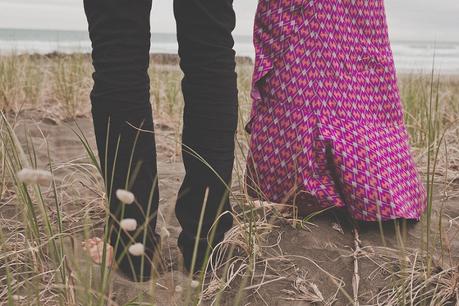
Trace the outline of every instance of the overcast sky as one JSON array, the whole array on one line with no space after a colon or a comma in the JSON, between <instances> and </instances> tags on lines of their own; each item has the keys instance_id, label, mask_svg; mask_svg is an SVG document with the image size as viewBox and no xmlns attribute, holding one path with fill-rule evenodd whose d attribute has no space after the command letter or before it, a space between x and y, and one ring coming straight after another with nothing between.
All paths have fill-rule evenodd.
<instances>
[{"instance_id":1,"label":"overcast sky","mask_svg":"<svg viewBox=\"0 0 459 306\"><path fill-rule=\"evenodd\" d=\"M386 4L392 39L401 40L459 41L459 0L386 0ZM86 22L83 11L82 4L83 0L0 0L0 28L45 29L80 30L86 30ZM172 0L153 0L154 8L152 15L152 32L174 32L175 26L172 11ZM234 0L235 6L238 16L237 34L250 34L252 28L253 16L256 6L256 0Z\"/></svg>"}]
</instances>

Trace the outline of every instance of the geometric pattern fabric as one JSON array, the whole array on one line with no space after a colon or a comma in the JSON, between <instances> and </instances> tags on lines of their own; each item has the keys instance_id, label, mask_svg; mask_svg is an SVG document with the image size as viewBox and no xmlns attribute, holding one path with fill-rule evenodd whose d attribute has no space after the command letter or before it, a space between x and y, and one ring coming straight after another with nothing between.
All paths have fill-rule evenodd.
<instances>
[{"instance_id":1,"label":"geometric pattern fabric","mask_svg":"<svg viewBox=\"0 0 459 306\"><path fill-rule=\"evenodd\" d=\"M348 209L355 219L365 221L391 220L396 218L419 219L426 206L426 193L410 153L409 139L403 120L403 113L389 39L383 0L259 0L254 31L256 55L252 94L253 104L251 119L247 127L251 134L246 182L251 196L278 203L294 203L309 210L319 210L334 206Z\"/></svg>"}]
</instances>

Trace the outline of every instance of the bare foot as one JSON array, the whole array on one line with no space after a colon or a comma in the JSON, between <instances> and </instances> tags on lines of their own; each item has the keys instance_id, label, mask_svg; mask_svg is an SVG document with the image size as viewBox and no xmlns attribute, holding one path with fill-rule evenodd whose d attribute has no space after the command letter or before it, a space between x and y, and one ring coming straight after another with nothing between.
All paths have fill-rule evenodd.
<instances>
[{"instance_id":1,"label":"bare foot","mask_svg":"<svg viewBox=\"0 0 459 306\"><path fill-rule=\"evenodd\" d=\"M104 241L97 237L96 238L92 238L82 242L82 246L83 250L87 252L95 264L101 265L103 263ZM106 248L106 266L111 267L113 263L113 247L107 243Z\"/></svg>"}]
</instances>

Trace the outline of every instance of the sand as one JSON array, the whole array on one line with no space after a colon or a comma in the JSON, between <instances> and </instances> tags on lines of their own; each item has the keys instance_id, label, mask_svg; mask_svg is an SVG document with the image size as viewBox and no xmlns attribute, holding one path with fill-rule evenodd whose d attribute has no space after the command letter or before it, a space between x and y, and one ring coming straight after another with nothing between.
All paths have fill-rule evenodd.
<instances>
[{"instance_id":1,"label":"sand","mask_svg":"<svg viewBox=\"0 0 459 306\"><path fill-rule=\"evenodd\" d=\"M261 261L255 277L247 283L246 288L261 283L267 284L244 291L241 300L243 305L310 305L303 289L314 284L325 300L331 301L337 290L337 284L342 283L342 291L337 292L335 305L347 305L351 304L344 291L352 298L353 294L352 281L355 269L354 260L355 239L352 226L338 214L331 213L308 220L312 223L299 229L292 226L292 222L281 218L273 218L270 222L275 228L264 237L265 253L271 254L270 267L262 265L268 261ZM30 111L19 115L15 129L21 143L25 145L27 132L35 147L39 168L48 165L47 145L56 171L56 177L60 187L63 206L65 223L68 231L74 233L76 244L67 251L74 252L75 263L83 257L77 243L83 239L82 224L89 224L93 235L100 235L103 227L103 215L102 182L94 168L90 166L82 144L74 132L79 127L95 151L95 141L90 118L79 118L74 121L58 122L43 117L43 112ZM167 270L156 281L157 285L149 283L143 284L131 283L115 272L110 293L114 303L122 305L144 293L144 298L158 305L183 305L184 293L176 292L176 286L189 289L189 279L180 268L180 254L175 244L180 228L174 214L174 203L184 172L180 157L176 152L175 133L176 128L164 121L157 120L156 127L160 189L160 210L166 221L159 217L158 229L166 226L171 235L163 244L163 255L167 263ZM400 244L393 225L385 224L383 242L378 225L364 225L359 230L362 252L358 263L360 279L358 294L361 305L375 304L374 296L391 280L377 266L382 263L383 248L399 248ZM452 264L459 264L459 240L454 236L459 230L459 220L450 221L459 216L459 198L453 198L442 201L443 195L437 192L433 207L434 220L438 220L442 208L444 213L441 220L445 228L444 241L435 240L436 245L448 240ZM403 244L408 249L419 249L425 227L422 223L408 225ZM225 305L234 305L238 287L235 283L225 294L221 302ZM2 218L14 218L14 207L4 205L1 210ZM99 268L86 262L86 269L96 275ZM234 190L239 190L239 184L235 182ZM433 232L438 232L438 221ZM459 186L449 186L455 191ZM263 279L262 274L271 275ZM437 190L443 190L442 186L438 186ZM83 168L86 175L82 176Z\"/></svg>"},{"instance_id":2,"label":"sand","mask_svg":"<svg viewBox=\"0 0 459 306\"><path fill-rule=\"evenodd\" d=\"M380 290L399 286L395 274L418 263L408 280L424 268L419 263L425 249L426 223L410 224L398 234L393 223L384 224L382 236L378 223L359 226L357 246L354 228L339 212L330 212L303 222L290 218L291 214L272 208L271 203L264 203L258 208L249 205L243 191L242 181L244 165L243 151L247 151L247 136L243 129L250 112L250 83L253 66L249 59L238 59L241 122L238 128L238 147L232 203L240 217L243 210L258 221L254 236L256 240L251 250L246 239L247 223L240 223L229 233L226 243L230 244L234 237L240 244L232 272L241 268L247 278L234 277L219 299L215 302L215 279L209 275L203 288L204 305L296 305L352 305L356 294L360 305L388 305ZM93 236L102 236L105 212L104 192L102 179L90 161L83 145L75 132L85 135L92 150L96 149L88 99L92 81L89 55L54 55L45 56L23 56L0 59L11 67L20 67L11 72L11 82L3 86L8 94L0 100L0 105L10 111L7 115L27 156L34 156L39 168L46 169L51 159L65 231L66 254L76 283L97 289L100 278L100 267L92 264L80 247L81 240ZM183 99L180 94L180 73L177 56L157 55L152 57L151 76L152 102L155 115L160 191L160 215L158 229L166 228L171 235L163 241L162 252L167 267L157 280L146 284L131 283L114 270L107 293L112 305L127 305L135 299L157 305L186 305L190 280L181 267L181 256L175 244L180 228L174 214L175 199L184 174L179 145ZM446 146L441 146L436 173L437 184L434 189L431 248L433 257L432 270L435 275L459 265L459 100L459 77L449 76L441 79L439 111L432 117L440 122L440 130L448 129L445 138ZM413 137L415 157L423 178L427 176L425 133L431 82L429 76L399 75L402 94L406 107L408 128ZM17 252L29 248L23 240L24 224L13 184L6 181L0 201L0 215L1 229L10 240L0 247ZM51 219L56 221L56 213L53 189L44 189L44 196ZM0 306L5 296L2 254L0 254ZM54 291L40 283L43 301L53 296ZM458 291L457 273L444 284ZM13 254L9 259L13 265L24 262ZM81 305L90 305L89 301L82 300L87 294L77 297ZM70 76L64 83L59 77L63 74ZM249 251L256 263L249 260L245 251ZM196 288L192 294L197 297L202 288ZM69 101L65 100L67 89L70 93ZM48 269L46 263L36 269ZM62 94L58 89L62 87L66 90ZM26 301L20 305L31 305Z\"/></svg>"}]
</instances>

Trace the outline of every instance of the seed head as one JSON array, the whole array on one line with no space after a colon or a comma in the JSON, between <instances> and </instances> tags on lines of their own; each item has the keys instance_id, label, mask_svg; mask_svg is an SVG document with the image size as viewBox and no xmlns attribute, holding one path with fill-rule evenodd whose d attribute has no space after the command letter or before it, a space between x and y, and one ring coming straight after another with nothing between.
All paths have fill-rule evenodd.
<instances>
[{"instance_id":1,"label":"seed head","mask_svg":"<svg viewBox=\"0 0 459 306\"><path fill-rule=\"evenodd\" d=\"M116 196L118 200L122 202L124 204L130 205L130 204L134 203L135 199L135 198L134 194L126 190L118 189L116 192Z\"/></svg>"},{"instance_id":2,"label":"seed head","mask_svg":"<svg viewBox=\"0 0 459 306\"><path fill-rule=\"evenodd\" d=\"M125 219L124 219L120 222L120 226L124 231L131 232L136 230L138 225L137 222L137 220L129 218Z\"/></svg>"},{"instance_id":3,"label":"seed head","mask_svg":"<svg viewBox=\"0 0 459 306\"><path fill-rule=\"evenodd\" d=\"M128 250L131 255L136 256L141 256L145 254L145 248L143 244L141 243L136 243L132 245L131 245Z\"/></svg>"},{"instance_id":4,"label":"seed head","mask_svg":"<svg viewBox=\"0 0 459 306\"><path fill-rule=\"evenodd\" d=\"M23 183L28 185L33 184L44 185L49 184L49 183L52 179L52 174L48 171L37 169L24 168L17 173L17 177L19 181Z\"/></svg>"}]
</instances>

